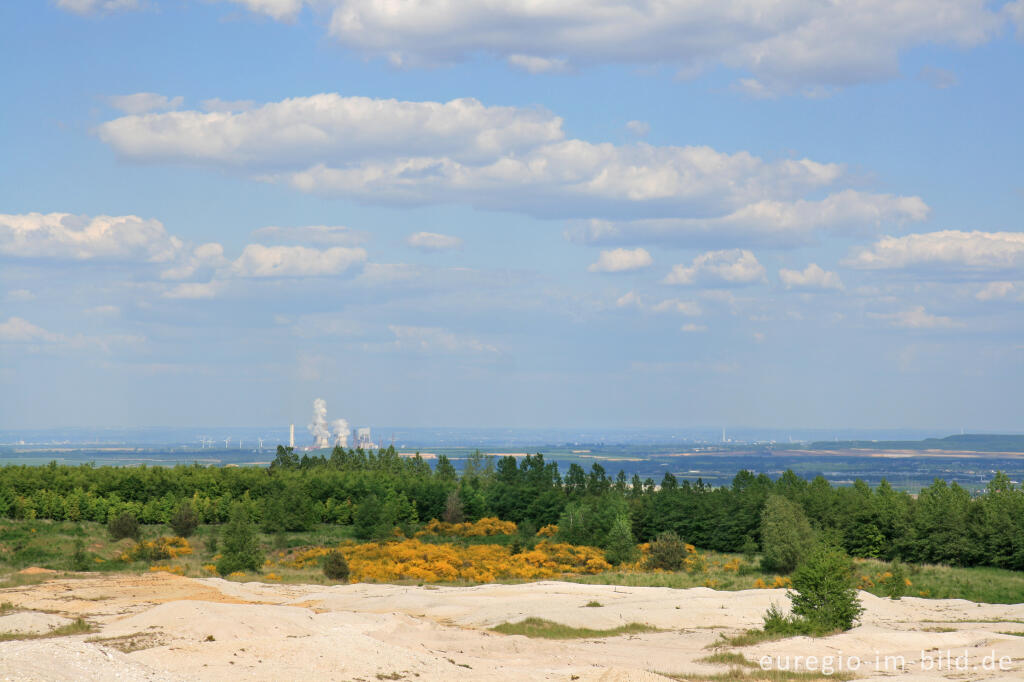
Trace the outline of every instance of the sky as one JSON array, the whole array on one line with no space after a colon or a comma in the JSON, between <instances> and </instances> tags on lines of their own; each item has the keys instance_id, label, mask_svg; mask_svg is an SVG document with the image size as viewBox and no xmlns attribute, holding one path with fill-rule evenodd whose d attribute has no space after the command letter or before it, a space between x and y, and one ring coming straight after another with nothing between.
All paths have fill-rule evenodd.
<instances>
[{"instance_id":1,"label":"sky","mask_svg":"<svg viewBox=\"0 0 1024 682\"><path fill-rule=\"evenodd\" d=\"M0 428L304 424L315 398L325 399L330 419L409 426L895 428L1021 432L1024 383L1024 1L936 0L810 2L791 0L543 0L54 0L0 4L0 386Z\"/></svg>"}]
</instances>

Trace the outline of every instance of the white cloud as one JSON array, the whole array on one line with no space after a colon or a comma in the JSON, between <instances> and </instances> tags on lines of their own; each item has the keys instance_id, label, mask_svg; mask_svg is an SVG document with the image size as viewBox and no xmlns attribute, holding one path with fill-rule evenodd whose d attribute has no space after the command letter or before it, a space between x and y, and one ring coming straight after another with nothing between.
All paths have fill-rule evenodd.
<instances>
[{"instance_id":1,"label":"white cloud","mask_svg":"<svg viewBox=\"0 0 1024 682\"><path fill-rule=\"evenodd\" d=\"M1003 11L1016 26L1018 38L1024 38L1024 0L1015 0L1004 5Z\"/></svg>"},{"instance_id":2,"label":"white cloud","mask_svg":"<svg viewBox=\"0 0 1024 682\"><path fill-rule=\"evenodd\" d=\"M654 303L650 303L643 297L631 291L616 299L616 306L621 308L628 307L634 307L641 310L659 313L675 313L693 317L703 315L703 310L697 302L678 299L667 299Z\"/></svg>"},{"instance_id":3,"label":"white cloud","mask_svg":"<svg viewBox=\"0 0 1024 682\"><path fill-rule=\"evenodd\" d=\"M252 12L263 14L277 20L292 21L302 8L305 1L302 0L229 0L236 4L242 5Z\"/></svg>"},{"instance_id":4,"label":"white cloud","mask_svg":"<svg viewBox=\"0 0 1024 682\"><path fill-rule=\"evenodd\" d=\"M475 338L461 336L442 328L414 326L389 325L389 329L395 336L394 346L399 349L428 353L449 353L453 354L472 353L495 354L499 353L498 347L484 343Z\"/></svg>"},{"instance_id":5,"label":"white cloud","mask_svg":"<svg viewBox=\"0 0 1024 682\"><path fill-rule=\"evenodd\" d=\"M172 110L181 107L184 101L182 95L171 98L155 93L142 92L133 94L109 96L107 100L111 106L127 114L134 115L145 114L150 112Z\"/></svg>"},{"instance_id":6,"label":"white cloud","mask_svg":"<svg viewBox=\"0 0 1024 682\"><path fill-rule=\"evenodd\" d=\"M664 283L678 285L740 285L751 284L764 279L765 269L757 260L753 253L748 250L734 249L707 252L694 258L690 266L676 265L664 279Z\"/></svg>"},{"instance_id":7,"label":"white cloud","mask_svg":"<svg viewBox=\"0 0 1024 682\"><path fill-rule=\"evenodd\" d=\"M555 58L549 58L517 54L511 54L506 59L509 64L533 74L542 73L555 73L567 71L567 63L565 59Z\"/></svg>"},{"instance_id":8,"label":"white cloud","mask_svg":"<svg viewBox=\"0 0 1024 682\"><path fill-rule=\"evenodd\" d=\"M191 253L182 253L175 264L161 272L160 279L171 280L187 279L195 275L198 271L205 270L211 271L224 266L227 262L223 254L223 247L218 243L206 243L193 248Z\"/></svg>"},{"instance_id":9,"label":"white cloud","mask_svg":"<svg viewBox=\"0 0 1024 682\"><path fill-rule=\"evenodd\" d=\"M120 315L120 307L113 305L107 304L92 307L85 309L84 312L88 315L99 317L116 317Z\"/></svg>"},{"instance_id":10,"label":"white cloud","mask_svg":"<svg viewBox=\"0 0 1024 682\"><path fill-rule=\"evenodd\" d=\"M459 248L462 244L462 240L454 236L428 232L418 232L407 237L406 244L414 248L424 251L434 251L449 250Z\"/></svg>"},{"instance_id":11,"label":"white cloud","mask_svg":"<svg viewBox=\"0 0 1024 682\"><path fill-rule=\"evenodd\" d=\"M471 161L563 138L560 119L543 110L511 107L488 107L473 99L458 99L447 102L415 102L342 96L332 93L287 99L239 112L212 112L184 111L142 116L127 116L101 124L97 129L98 136L125 158L144 161L160 160L270 169L285 167L308 167L320 164L351 164L358 161L442 155L456 160Z\"/></svg>"},{"instance_id":12,"label":"white cloud","mask_svg":"<svg viewBox=\"0 0 1024 682\"><path fill-rule=\"evenodd\" d=\"M704 325L692 323L688 323L681 326L681 331L689 333L699 333L706 332L708 328Z\"/></svg>"},{"instance_id":13,"label":"white cloud","mask_svg":"<svg viewBox=\"0 0 1024 682\"><path fill-rule=\"evenodd\" d=\"M97 134L124 158L140 161L187 162L233 168L261 181L284 183L306 193L392 204L463 203L482 208L523 212L543 217L700 218L708 224L685 229L715 230L714 217L725 215L725 230L732 221L741 232L769 220L799 222L792 230L812 231L812 220L861 221L916 216L927 209L919 199L839 193L821 202L806 202L787 206L806 194L828 188L844 178L843 166L806 159L765 160L744 152L726 154L707 147L654 146L644 143L620 145L565 139L560 118L539 110L508 107L487 107L472 99L443 103L347 98L327 94L272 103L242 113L204 113L189 111L123 117L100 125Z\"/></svg>"},{"instance_id":14,"label":"white cloud","mask_svg":"<svg viewBox=\"0 0 1024 682\"><path fill-rule=\"evenodd\" d=\"M934 315L927 312L923 306L917 306L907 310L889 314L867 313L870 318L886 320L894 327L913 329L940 329L962 327L963 325L949 317Z\"/></svg>"},{"instance_id":15,"label":"white cloud","mask_svg":"<svg viewBox=\"0 0 1024 682\"><path fill-rule=\"evenodd\" d=\"M361 248L335 247L322 250L299 246L266 246L258 244L250 244L245 247L241 256L230 265L228 272L234 276L254 278L261 277L308 277L337 275L366 260L366 251Z\"/></svg>"},{"instance_id":16,"label":"white cloud","mask_svg":"<svg viewBox=\"0 0 1024 682\"><path fill-rule=\"evenodd\" d=\"M811 262L804 270L779 269L779 278L787 289L797 288L802 289L831 289L840 290L844 288L840 278L835 272L826 271L816 264Z\"/></svg>"},{"instance_id":17,"label":"white cloud","mask_svg":"<svg viewBox=\"0 0 1024 682\"><path fill-rule=\"evenodd\" d=\"M632 120L627 122L625 127L629 132L638 137L646 137L650 131L650 125L648 122L639 120Z\"/></svg>"},{"instance_id":18,"label":"white cloud","mask_svg":"<svg viewBox=\"0 0 1024 682\"><path fill-rule=\"evenodd\" d=\"M16 257L28 258L79 260L129 260L159 263L172 261L184 247L181 240L167 234L162 224L156 220L145 220L136 216L97 216L92 218L62 213L31 213L15 215L0 215L0 254Z\"/></svg>"},{"instance_id":19,"label":"white cloud","mask_svg":"<svg viewBox=\"0 0 1024 682\"><path fill-rule=\"evenodd\" d=\"M902 224L909 221L921 221L927 218L930 209L920 198L858 192L853 190L843 190L820 200L786 201L767 199L747 204L725 215L708 218L669 218L623 221L590 220L578 223L566 235L580 243L599 244L642 241L675 245L733 242L754 243L777 246L795 246L813 242L816 233L860 234L887 224Z\"/></svg>"},{"instance_id":20,"label":"white cloud","mask_svg":"<svg viewBox=\"0 0 1024 682\"><path fill-rule=\"evenodd\" d=\"M366 232L343 226L314 225L310 226L289 227L269 226L256 229L252 232L252 236L258 240L267 241L302 243L320 245L356 246L368 242L369 236Z\"/></svg>"},{"instance_id":21,"label":"white cloud","mask_svg":"<svg viewBox=\"0 0 1024 682\"><path fill-rule=\"evenodd\" d=\"M772 92L846 85L897 76L901 52L931 43L969 47L989 41L1011 16L1021 19L1016 3L1004 13L981 0L909 0L897 3L881 3L871 0L819 3L784 0L767 4L758 0L672 0L639 3L620 0L541 2L477 0L458 3L431 1L394 3L377 0L333 0L329 31L336 40L365 54L382 56L399 65L450 63L481 53L507 59L565 60L569 64L624 63L674 66L690 77L721 65L751 74L753 82Z\"/></svg>"},{"instance_id":22,"label":"white cloud","mask_svg":"<svg viewBox=\"0 0 1024 682\"><path fill-rule=\"evenodd\" d=\"M1024 267L1024 233L1012 232L993 232L948 230L900 237L886 236L870 247L856 250L843 263L850 267L865 269L893 269L936 268L981 271L998 271Z\"/></svg>"},{"instance_id":23,"label":"white cloud","mask_svg":"<svg viewBox=\"0 0 1024 682\"><path fill-rule=\"evenodd\" d=\"M138 8L139 4L137 0L57 0L56 6L61 9L82 15L86 15L98 12L111 12L123 10L133 10Z\"/></svg>"},{"instance_id":24,"label":"white cloud","mask_svg":"<svg viewBox=\"0 0 1024 682\"><path fill-rule=\"evenodd\" d=\"M597 261L586 268L590 272L596 272L613 273L634 271L646 268L653 264L653 260L648 251L642 248L629 249L619 248L601 252Z\"/></svg>"},{"instance_id":25,"label":"white cloud","mask_svg":"<svg viewBox=\"0 0 1024 682\"><path fill-rule=\"evenodd\" d=\"M19 317L11 317L0 323L0 342L7 343L35 343L39 342L54 343L60 341L62 337L58 334L50 332Z\"/></svg>"},{"instance_id":26,"label":"white cloud","mask_svg":"<svg viewBox=\"0 0 1024 682\"><path fill-rule=\"evenodd\" d=\"M1024 300L1024 288L1018 283L1007 281L995 281L989 283L975 294L975 298L980 301L990 301L1011 298L1020 291L1019 300Z\"/></svg>"}]
</instances>

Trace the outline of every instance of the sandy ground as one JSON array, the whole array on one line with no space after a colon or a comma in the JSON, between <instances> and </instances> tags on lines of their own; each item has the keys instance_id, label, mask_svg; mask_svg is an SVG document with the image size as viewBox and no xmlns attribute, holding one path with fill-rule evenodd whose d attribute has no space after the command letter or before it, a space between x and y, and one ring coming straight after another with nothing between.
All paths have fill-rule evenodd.
<instances>
[{"instance_id":1,"label":"sandy ground","mask_svg":"<svg viewBox=\"0 0 1024 682\"><path fill-rule=\"evenodd\" d=\"M16 607L0 620L0 632L42 632L81 615L97 628L93 634L0 642L0 679L25 680L380 680L566 680L622 682L666 679L657 673L703 676L728 672L728 666L700 662L718 636L757 626L770 603L787 604L784 590L718 591L707 589L634 588L553 582L461 588L356 584L333 586L242 583L158 574L52 579L40 584L0 590L0 600ZM795 638L731 650L771 667L821 671L828 660L833 670L857 668L855 676L866 679L1024 680L1024 637L999 634L1003 631L1024 631L1024 605L982 605L960 600L883 599L861 592L866 611L861 625L846 633L821 639ZM635 621L653 625L665 631L610 638L557 641L500 635L487 628L532 616L575 626L606 628ZM604 606L585 607L593 600Z\"/></svg>"}]
</instances>

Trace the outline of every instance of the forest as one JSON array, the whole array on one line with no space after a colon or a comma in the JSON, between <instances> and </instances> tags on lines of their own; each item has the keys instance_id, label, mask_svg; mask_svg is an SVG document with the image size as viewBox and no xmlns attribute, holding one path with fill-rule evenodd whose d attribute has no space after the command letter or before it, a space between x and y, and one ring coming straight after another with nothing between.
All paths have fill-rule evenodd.
<instances>
[{"instance_id":1,"label":"forest","mask_svg":"<svg viewBox=\"0 0 1024 682\"><path fill-rule=\"evenodd\" d=\"M826 537L855 557L1024 570L1024 490L997 472L981 494L973 495L958 485L938 479L915 496L896 490L885 481L873 488L859 480L850 486L834 486L821 477L808 481L788 471L776 480L742 470L728 486L715 487L666 474L661 481L610 475L596 462L588 472L575 463L562 475L556 462L546 460L542 454L494 458L476 452L460 474L443 455L432 464L421 457L400 457L392 447L374 452L337 448L328 456L299 455L280 445L270 467L221 467L194 465L173 467L19 466L0 466L0 517L105 523L127 513L143 524L166 524L185 501L203 524L223 524L240 503L265 532L303 531L321 523L350 525L361 540L383 539L400 533L410 538L424 523L436 519L451 523L493 517L537 530L557 523L558 538L566 543L607 548L626 527L636 542L649 542L668 530L697 547L722 552L764 551L763 522L766 506L784 499L816 533Z\"/></svg>"}]
</instances>

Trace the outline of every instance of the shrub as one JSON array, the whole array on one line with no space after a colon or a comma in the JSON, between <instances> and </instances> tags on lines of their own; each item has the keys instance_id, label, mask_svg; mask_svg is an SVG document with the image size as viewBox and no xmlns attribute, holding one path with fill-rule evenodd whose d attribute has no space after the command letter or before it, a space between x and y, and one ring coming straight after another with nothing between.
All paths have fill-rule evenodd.
<instances>
[{"instance_id":1,"label":"shrub","mask_svg":"<svg viewBox=\"0 0 1024 682\"><path fill-rule=\"evenodd\" d=\"M814 543L814 533L802 509L795 503L781 496L773 495L768 497L762 517L762 543L763 551L760 569L765 572L789 573L794 570L811 549Z\"/></svg>"},{"instance_id":2,"label":"shrub","mask_svg":"<svg viewBox=\"0 0 1024 682\"><path fill-rule=\"evenodd\" d=\"M442 516L442 520L448 524L454 524L461 523L465 520L462 502L457 490L453 490L447 497L445 509Z\"/></svg>"},{"instance_id":3,"label":"shrub","mask_svg":"<svg viewBox=\"0 0 1024 682\"><path fill-rule=\"evenodd\" d=\"M350 574L350 570L345 557L342 552L337 549L325 555L323 562L323 570L324 574L327 578L332 580L343 581L348 579Z\"/></svg>"},{"instance_id":4,"label":"shrub","mask_svg":"<svg viewBox=\"0 0 1024 682\"><path fill-rule=\"evenodd\" d=\"M646 562L647 568L674 571L681 569L688 554L685 542L673 531L667 531L658 535L655 540L650 543L649 550L649 555Z\"/></svg>"},{"instance_id":5,"label":"shrub","mask_svg":"<svg viewBox=\"0 0 1024 682\"><path fill-rule=\"evenodd\" d=\"M605 557L608 562L614 565L631 562L636 560L638 552L628 517L620 515L615 521L607 537Z\"/></svg>"},{"instance_id":6,"label":"shrub","mask_svg":"<svg viewBox=\"0 0 1024 682\"><path fill-rule=\"evenodd\" d=\"M185 538L190 537L195 531L199 524L199 518L190 501L184 500L177 508L169 520L169 524L172 530L177 536Z\"/></svg>"},{"instance_id":7,"label":"shrub","mask_svg":"<svg viewBox=\"0 0 1024 682\"><path fill-rule=\"evenodd\" d=\"M885 594L894 600L898 600L905 595L910 582L905 573L904 565L898 561L894 561L889 571L889 575L884 582L884 588Z\"/></svg>"},{"instance_id":8,"label":"shrub","mask_svg":"<svg viewBox=\"0 0 1024 682\"><path fill-rule=\"evenodd\" d=\"M70 569L74 571L87 571L91 567L88 553L86 552L84 542L81 538L75 540L73 552L69 559Z\"/></svg>"},{"instance_id":9,"label":"shrub","mask_svg":"<svg viewBox=\"0 0 1024 682\"><path fill-rule=\"evenodd\" d=\"M790 594L793 614L805 620L814 631L821 632L850 629L863 611L853 581L853 562L841 548L819 542L793 573L792 581L795 592Z\"/></svg>"},{"instance_id":10,"label":"shrub","mask_svg":"<svg viewBox=\"0 0 1024 682\"><path fill-rule=\"evenodd\" d=\"M234 503L231 508L229 520L222 533L221 545L222 555L216 565L217 572L223 576L247 570L256 571L262 566L264 558L258 544L254 525L250 518L248 509L241 503Z\"/></svg>"},{"instance_id":11,"label":"shrub","mask_svg":"<svg viewBox=\"0 0 1024 682\"><path fill-rule=\"evenodd\" d=\"M124 512L119 515L108 522L108 532L114 540L118 540L128 538L138 540L140 533L140 527L138 521L135 516L128 512Z\"/></svg>"}]
</instances>

